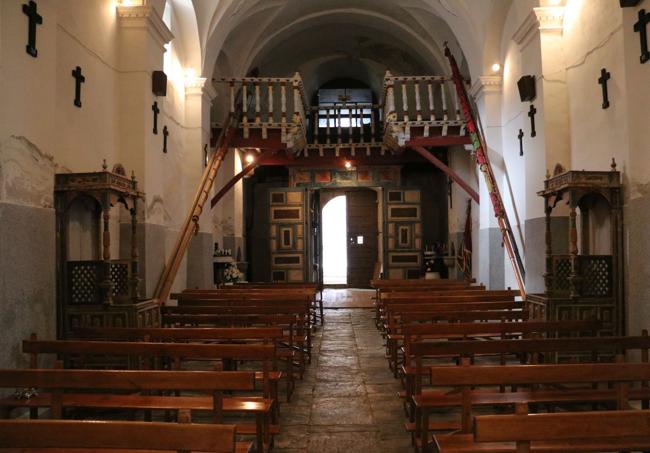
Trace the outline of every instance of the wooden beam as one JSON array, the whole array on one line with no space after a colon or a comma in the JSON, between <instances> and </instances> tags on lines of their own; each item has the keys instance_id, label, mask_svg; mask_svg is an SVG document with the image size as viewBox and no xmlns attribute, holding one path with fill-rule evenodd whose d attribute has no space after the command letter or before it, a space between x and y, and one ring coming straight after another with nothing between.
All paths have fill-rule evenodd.
<instances>
[{"instance_id":1,"label":"wooden beam","mask_svg":"<svg viewBox=\"0 0 650 453\"><path fill-rule=\"evenodd\" d=\"M412 145L411 148L437 167L450 177L455 182L459 184L470 196L478 205L480 203L479 194L468 184L455 172L423 147L416 145Z\"/></svg>"},{"instance_id":2,"label":"wooden beam","mask_svg":"<svg viewBox=\"0 0 650 453\"><path fill-rule=\"evenodd\" d=\"M274 150L265 151L261 155L257 156L256 161L250 164L245 167L229 181L222 188L211 200L211 208L213 208L228 191L240 180L258 166L262 164L264 160L276 154L279 150Z\"/></svg>"},{"instance_id":3,"label":"wooden beam","mask_svg":"<svg viewBox=\"0 0 650 453\"><path fill-rule=\"evenodd\" d=\"M417 137L407 142L405 147L422 146L445 147L447 146L471 144L470 136L466 135L464 136L436 136L424 137L426 136Z\"/></svg>"}]
</instances>

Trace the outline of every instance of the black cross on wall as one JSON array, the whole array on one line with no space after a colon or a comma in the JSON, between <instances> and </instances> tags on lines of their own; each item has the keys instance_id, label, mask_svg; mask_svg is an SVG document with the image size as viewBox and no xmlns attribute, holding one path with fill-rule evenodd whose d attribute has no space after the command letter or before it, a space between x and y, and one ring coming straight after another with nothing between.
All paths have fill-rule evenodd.
<instances>
[{"instance_id":1,"label":"black cross on wall","mask_svg":"<svg viewBox=\"0 0 650 453\"><path fill-rule=\"evenodd\" d=\"M524 134L522 129L519 129L519 131L518 135L520 151L519 155L522 156L523 156L523 140Z\"/></svg>"},{"instance_id":2,"label":"black cross on wall","mask_svg":"<svg viewBox=\"0 0 650 453\"><path fill-rule=\"evenodd\" d=\"M607 109L610 105L608 97L608 81L611 77L611 75L605 68L601 68L601 76L598 81L602 88L602 95L603 99L602 106L603 109Z\"/></svg>"},{"instance_id":3,"label":"black cross on wall","mask_svg":"<svg viewBox=\"0 0 650 453\"><path fill-rule=\"evenodd\" d=\"M81 98L81 84L85 82L85 76L83 76L81 68L78 66L72 71L72 75L75 79L75 94L74 105L80 108L82 107Z\"/></svg>"},{"instance_id":4,"label":"black cross on wall","mask_svg":"<svg viewBox=\"0 0 650 453\"><path fill-rule=\"evenodd\" d=\"M528 114L529 117L531 122L531 137L536 137L535 118L535 114L538 112L533 104L531 104Z\"/></svg>"},{"instance_id":5,"label":"black cross on wall","mask_svg":"<svg viewBox=\"0 0 650 453\"><path fill-rule=\"evenodd\" d=\"M157 117L160 112L160 111L158 107L157 102L154 102L152 106L153 116L153 134L157 135L158 131L157 126Z\"/></svg>"},{"instance_id":6,"label":"black cross on wall","mask_svg":"<svg viewBox=\"0 0 650 453\"><path fill-rule=\"evenodd\" d=\"M645 9L641 9L638 14L638 22L634 24L634 31L639 33L640 41L640 46L641 50L640 61L643 64L650 60L650 52L648 48L647 24L650 23L650 13L646 13Z\"/></svg>"},{"instance_id":7,"label":"black cross on wall","mask_svg":"<svg viewBox=\"0 0 650 453\"><path fill-rule=\"evenodd\" d=\"M43 22L42 16L39 15L37 11L37 4L33 1L30 0L28 4L22 5L22 12L28 16L28 43L26 46L26 52L30 55L36 59L38 52L36 48L36 26L42 24Z\"/></svg>"},{"instance_id":8,"label":"black cross on wall","mask_svg":"<svg viewBox=\"0 0 650 453\"><path fill-rule=\"evenodd\" d=\"M163 153L167 153L167 141L169 133L168 130L167 126L164 126L163 129Z\"/></svg>"}]
</instances>

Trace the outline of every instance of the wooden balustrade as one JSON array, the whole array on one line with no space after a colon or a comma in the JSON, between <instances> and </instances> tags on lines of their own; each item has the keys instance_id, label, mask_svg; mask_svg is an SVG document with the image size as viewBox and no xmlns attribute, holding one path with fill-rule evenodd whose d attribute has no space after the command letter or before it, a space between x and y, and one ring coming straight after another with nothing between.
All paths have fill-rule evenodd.
<instances>
[{"instance_id":1,"label":"wooden balustrade","mask_svg":"<svg viewBox=\"0 0 650 453\"><path fill-rule=\"evenodd\" d=\"M242 105L240 121L240 126L245 139L249 139L251 129L260 129L262 138L267 139L269 130L276 129L281 131L282 142L290 148L297 150L304 148L306 141L306 129L307 119L305 114L307 107L302 80L297 72L293 77L256 77L222 78L221 82L229 84L229 104L230 112L234 113L239 103ZM241 90L241 99L237 99L237 93Z\"/></svg>"},{"instance_id":2,"label":"wooden balustrade","mask_svg":"<svg viewBox=\"0 0 650 453\"><path fill-rule=\"evenodd\" d=\"M404 146L410 139L412 135L427 137L434 135L444 136L451 135L465 136L465 122L461 112L458 98L451 78L443 76L394 76L387 71L384 80L384 91L383 114L385 121L385 139L390 147L397 147ZM417 134L412 134L413 128L418 128Z\"/></svg>"}]
</instances>

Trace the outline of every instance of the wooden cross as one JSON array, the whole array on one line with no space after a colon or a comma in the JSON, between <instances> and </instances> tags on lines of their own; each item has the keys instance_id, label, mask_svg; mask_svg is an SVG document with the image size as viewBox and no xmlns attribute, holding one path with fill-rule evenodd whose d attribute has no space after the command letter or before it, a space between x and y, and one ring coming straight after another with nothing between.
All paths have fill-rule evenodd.
<instances>
[{"instance_id":1,"label":"wooden cross","mask_svg":"<svg viewBox=\"0 0 650 453\"><path fill-rule=\"evenodd\" d=\"M523 156L523 142L522 140L524 136L523 130L521 129L519 129L518 137L519 141L520 151L519 155L522 156Z\"/></svg>"},{"instance_id":2,"label":"wooden cross","mask_svg":"<svg viewBox=\"0 0 650 453\"><path fill-rule=\"evenodd\" d=\"M157 101L155 101L152 106L151 108L153 112L153 134L157 135L158 131L157 126L157 117L160 112L159 107L158 109Z\"/></svg>"},{"instance_id":3,"label":"wooden cross","mask_svg":"<svg viewBox=\"0 0 650 453\"><path fill-rule=\"evenodd\" d=\"M81 98L81 83L85 83L85 76L83 76L81 68L78 66L72 71L72 75L75 79L75 94L74 105L80 108L82 107Z\"/></svg>"},{"instance_id":4,"label":"wooden cross","mask_svg":"<svg viewBox=\"0 0 650 453\"><path fill-rule=\"evenodd\" d=\"M22 10L24 14L28 16L29 20L28 25L28 43L26 46L26 52L30 55L36 59L38 52L36 48L36 26L42 24L43 22L42 16L39 15L37 11L37 5L34 1L30 0L28 4L22 5Z\"/></svg>"},{"instance_id":5,"label":"wooden cross","mask_svg":"<svg viewBox=\"0 0 650 453\"><path fill-rule=\"evenodd\" d=\"M164 140L163 141L163 153L167 153L167 141L169 133L168 130L167 126L164 126L163 131Z\"/></svg>"},{"instance_id":6,"label":"wooden cross","mask_svg":"<svg viewBox=\"0 0 650 453\"><path fill-rule=\"evenodd\" d=\"M536 135L535 120L535 115L537 111L533 104L531 104L528 114L529 117L531 121L531 137L535 137Z\"/></svg>"},{"instance_id":7,"label":"wooden cross","mask_svg":"<svg viewBox=\"0 0 650 453\"><path fill-rule=\"evenodd\" d=\"M602 93L603 99L602 108L607 109L610 105L608 97L608 90L607 81L611 78L611 74L603 67L601 70L601 76L598 80L598 82L602 87Z\"/></svg>"},{"instance_id":8,"label":"wooden cross","mask_svg":"<svg viewBox=\"0 0 650 453\"><path fill-rule=\"evenodd\" d=\"M641 9L638 14L638 22L634 24L634 31L639 33L640 39L640 43L641 51L640 60L641 64L643 64L650 60L650 52L648 48L647 24L650 23L650 13L646 13L645 9Z\"/></svg>"}]
</instances>

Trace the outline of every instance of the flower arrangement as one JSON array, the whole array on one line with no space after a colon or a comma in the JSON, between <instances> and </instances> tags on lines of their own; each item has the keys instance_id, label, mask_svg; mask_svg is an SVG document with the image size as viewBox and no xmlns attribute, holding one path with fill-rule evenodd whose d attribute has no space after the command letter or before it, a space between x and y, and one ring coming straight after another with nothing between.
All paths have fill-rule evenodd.
<instances>
[{"instance_id":1,"label":"flower arrangement","mask_svg":"<svg viewBox=\"0 0 650 453\"><path fill-rule=\"evenodd\" d=\"M230 283L236 283L243 278L243 273L239 270L235 264L229 264L224 271L224 281Z\"/></svg>"}]
</instances>

